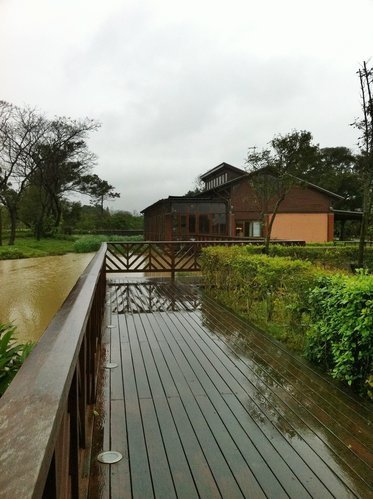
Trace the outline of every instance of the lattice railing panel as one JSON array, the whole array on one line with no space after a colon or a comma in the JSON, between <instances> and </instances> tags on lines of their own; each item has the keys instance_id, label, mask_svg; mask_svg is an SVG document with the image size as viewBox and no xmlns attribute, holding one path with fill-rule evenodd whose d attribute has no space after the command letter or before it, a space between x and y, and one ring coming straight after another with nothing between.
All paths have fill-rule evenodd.
<instances>
[{"instance_id":1,"label":"lattice railing panel","mask_svg":"<svg viewBox=\"0 0 373 499\"><path fill-rule=\"evenodd\" d=\"M123 273L142 272L197 272L201 270L199 259L203 247L218 245L242 245L248 243L245 241L239 241L188 241L116 242L111 242L107 243L106 265L106 272L114 273L119 272Z\"/></svg>"}]
</instances>

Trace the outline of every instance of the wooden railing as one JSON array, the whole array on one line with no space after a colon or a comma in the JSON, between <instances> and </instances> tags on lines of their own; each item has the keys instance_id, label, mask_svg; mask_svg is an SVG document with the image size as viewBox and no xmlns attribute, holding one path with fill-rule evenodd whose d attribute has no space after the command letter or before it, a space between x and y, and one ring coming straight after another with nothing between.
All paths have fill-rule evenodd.
<instances>
[{"instance_id":1,"label":"wooden railing","mask_svg":"<svg viewBox=\"0 0 373 499\"><path fill-rule=\"evenodd\" d=\"M0 497L4 499L47 498L84 497L85 468L90 438L90 427L93 417L93 404L95 399L97 370L99 362L100 341L103 322L106 287L105 268L106 245L103 245L74 288L0 401Z\"/></svg>"},{"instance_id":2,"label":"wooden railing","mask_svg":"<svg viewBox=\"0 0 373 499\"><path fill-rule=\"evenodd\" d=\"M197 272L201 271L200 260L201 251L203 247L221 245L227 246L236 245L246 245L247 241L234 239L229 241L166 241L126 242L113 242L107 243L106 266L106 272L111 273L154 272L169 272L173 275L177 272Z\"/></svg>"},{"instance_id":3,"label":"wooden railing","mask_svg":"<svg viewBox=\"0 0 373 499\"><path fill-rule=\"evenodd\" d=\"M173 275L177 272L201 272L200 257L202 248L209 246L231 246L253 244L262 244L262 241L232 238L228 240L208 240L188 241L156 241L134 242L111 242L107 243L106 267L106 272L113 273L150 272L169 272ZM287 244L304 244L304 241L286 241Z\"/></svg>"}]
</instances>

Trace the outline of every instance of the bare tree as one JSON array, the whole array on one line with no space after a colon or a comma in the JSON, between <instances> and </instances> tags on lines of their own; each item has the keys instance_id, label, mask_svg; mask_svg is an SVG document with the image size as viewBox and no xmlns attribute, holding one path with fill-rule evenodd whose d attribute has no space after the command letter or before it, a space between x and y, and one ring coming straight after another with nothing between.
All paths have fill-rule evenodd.
<instances>
[{"instance_id":1,"label":"bare tree","mask_svg":"<svg viewBox=\"0 0 373 499\"><path fill-rule=\"evenodd\" d=\"M372 97L373 91L373 67L369 68L364 60L361 68L358 71L361 94L361 103L363 114L362 119L356 120L353 125L361 131L360 144L361 153L357 165L357 169L360 177L363 194L363 209L359 243L358 262L358 267L363 267L364 263L365 243L368 229L372 216L373 194L373 101Z\"/></svg>"},{"instance_id":2,"label":"bare tree","mask_svg":"<svg viewBox=\"0 0 373 499\"><path fill-rule=\"evenodd\" d=\"M7 209L9 214L11 228L9 240L9 244L14 244L18 207L22 193L30 177L38 166L34 159L35 152L40 141L47 131L49 126L48 121L39 112L32 108L21 108L0 100L0 200Z\"/></svg>"}]
</instances>

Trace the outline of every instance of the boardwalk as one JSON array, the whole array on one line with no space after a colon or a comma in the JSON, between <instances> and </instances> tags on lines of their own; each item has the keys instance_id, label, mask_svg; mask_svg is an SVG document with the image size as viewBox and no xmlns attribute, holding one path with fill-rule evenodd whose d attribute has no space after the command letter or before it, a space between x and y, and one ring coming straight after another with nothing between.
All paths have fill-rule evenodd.
<instances>
[{"instance_id":1,"label":"boardwalk","mask_svg":"<svg viewBox=\"0 0 373 499\"><path fill-rule=\"evenodd\" d=\"M118 363L115 369L102 368L94 439L94 454L110 449L120 451L125 457L114 465L105 465L94 461L91 469L90 498L169 498L220 497L319 498L372 497L372 449L371 414L367 407L309 368L304 362L289 354L266 336L252 329L200 293L198 286L184 285L165 280L128 282L110 281L108 293L108 322L104 342L104 362Z\"/></svg>"}]
</instances>

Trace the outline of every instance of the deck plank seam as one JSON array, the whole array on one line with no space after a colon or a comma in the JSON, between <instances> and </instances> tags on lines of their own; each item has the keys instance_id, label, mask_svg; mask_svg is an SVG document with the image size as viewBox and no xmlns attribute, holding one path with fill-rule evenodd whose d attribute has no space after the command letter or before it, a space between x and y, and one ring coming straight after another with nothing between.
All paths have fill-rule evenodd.
<instances>
[{"instance_id":1,"label":"deck plank seam","mask_svg":"<svg viewBox=\"0 0 373 499\"><path fill-rule=\"evenodd\" d=\"M215 437L205 416L201 410L202 415L205 420L207 425L210 429L211 432L215 439L217 445L220 449L220 446L218 442L216 441L216 437ZM208 395L205 390L205 392L203 395L208 398ZM167 342L171 351L173 351L168 341ZM182 373L183 371L179 363L178 364L181 371ZM251 468L248 462L248 468L251 469ZM198 395L194 395L194 398L198 397ZM230 466L228 462L227 465L230 469ZM253 476L255 476L254 472L253 474L252 472ZM197 405L199 405L198 402L197 400ZM187 360L186 358L186 362L188 362ZM259 486L261 487L260 483ZM184 377L185 379L185 374ZM182 395L181 396L182 398Z\"/></svg>"},{"instance_id":2,"label":"deck plank seam","mask_svg":"<svg viewBox=\"0 0 373 499\"><path fill-rule=\"evenodd\" d=\"M371 468L367 462L363 460L360 456L343 441L331 430L329 426L326 425L317 418L315 414L313 414L307 406L303 404L304 410L306 410L310 416L312 418L318 421L319 424L329 433L334 436L334 438L338 439L343 446L348 450L353 452L357 459L361 460L364 463ZM279 381L274 378L263 366L263 364L257 364L260 369L264 371L268 375L269 375L280 388L285 389L284 387L280 385ZM297 402L299 403L298 399L294 397L293 391L286 390L289 395ZM357 437L354 438L360 442L363 447L369 452L369 448L363 443L361 443ZM250 366L244 360L240 359L247 367L253 371L252 367ZM299 392L299 388L295 388L296 391ZM348 431L346 428L345 430L347 433ZM230 345L229 348L233 348ZM212 340L216 343L214 339ZM269 363L265 362L267 365Z\"/></svg>"},{"instance_id":3,"label":"deck plank seam","mask_svg":"<svg viewBox=\"0 0 373 499\"><path fill-rule=\"evenodd\" d=\"M196 482L195 475L192 468L186 452L185 445L181 436L180 433L179 427L175 419L175 415L173 410L170 404L170 400L178 400L182 403L180 394L177 396L172 397L168 397L162 381L162 376L159 371L159 367L154 357L154 352L151 347L151 343L149 341L149 345L154 362L157 370L158 376L161 382L163 391L167 405L175 427L179 440L181 446L192 478L198 494L198 487ZM166 359L163 351L160 347L160 353L162 356L164 364L166 365L172 379L172 374L170 370ZM204 455L203 448L198 444L202 455ZM204 457L207 466L210 468L209 465L208 460ZM188 418L188 414L184 407L185 414ZM195 434L196 439L199 444L199 440ZM212 471L210 476L213 476ZM191 427L194 431L192 424ZM216 480L215 482L217 487Z\"/></svg>"},{"instance_id":4,"label":"deck plank seam","mask_svg":"<svg viewBox=\"0 0 373 499\"><path fill-rule=\"evenodd\" d=\"M250 436L247 432L245 428L243 428L241 424L237 419L237 422L245 433L252 443L252 444L257 450L260 455L261 455L261 453L254 442L252 441ZM278 453L279 458L283 461L283 458L276 448L274 448L275 452ZM272 445L272 444L268 438L264 433L263 436L267 440L270 445ZM217 411L218 409L215 404L211 399L209 396L211 402L215 408ZM228 432L230 433L229 429L226 426L225 422L223 420L222 422L227 429ZM206 373L207 375L210 379L212 384L214 384L214 383L211 379L208 373ZM231 411L232 416L236 419L236 418L235 414ZM288 467L289 469L289 474L292 474L292 470ZM276 476L276 473L272 470L273 475ZM226 402L226 406L230 409L229 405ZM258 427L258 429L261 433L262 429ZM212 362L210 361L212 367L214 367ZM210 393L207 390L206 388L206 393ZM262 455L263 460L265 460L264 456ZM294 477L298 480L299 481L298 477ZM230 392L229 395L234 393ZM217 391L218 391L217 387L215 387ZM288 466L285 460L284 462ZM250 466L248 462L248 466Z\"/></svg>"},{"instance_id":5,"label":"deck plank seam","mask_svg":"<svg viewBox=\"0 0 373 499\"><path fill-rule=\"evenodd\" d=\"M267 343L271 343L275 349L279 350L286 353L292 361L294 366L299 369L299 365L306 370L311 375L315 375L323 385L333 390L333 397L338 395L348 398L352 404L359 409L352 409L358 418L364 418L366 423L371 424L371 411L367 408L366 404L361 403L356 397L352 397L346 390L342 389L331 382L322 374L310 366L306 363L299 363L299 359L293 354L280 345L273 339L269 335L265 335L253 326L253 329L260 333ZM229 316L233 316L242 326L247 328L248 326L241 318L235 315L228 309L224 308L224 312ZM204 293L204 297L211 307L218 309L216 302ZM369 417L362 416L361 411L368 413ZM347 403L338 399L338 403L342 402L345 406Z\"/></svg>"},{"instance_id":6,"label":"deck plank seam","mask_svg":"<svg viewBox=\"0 0 373 499\"><path fill-rule=\"evenodd\" d=\"M276 397L286 405L287 405L288 409L289 409L299 418L298 414L294 413L293 409L290 408L287 403L282 400L279 396L279 395L274 392L273 392L275 396ZM358 478L364 481L369 486L363 477L360 476L356 471L352 469L352 471L356 474ZM311 429L307 423L303 423L307 426L308 426L312 433L314 433L316 437L320 439L319 435L315 434L313 430ZM325 459L320 456L319 456L321 460L325 463L328 468L329 466L325 460ZM278 412L281 417L285 417L278 411L277 407L273 406L277 413ZM335 471L331 469L331 470L336 476L339 480L341 480L339 476ZM296 433L297 433L302 440L305 440L300 436L298 431L291 425ZM313 453L315 451L311 448L309 443L305 441L305 442L310 448ZM345 460L344 462L349 468L351 466ZM251 370L253 369L252 368L246 364L245 365ZM334 449L330 449L335 455L336 453L332 450ZM269 398L264 395L262 396L264 396L268 399ZM329 444L324 444L327 445L329 448ZM222 348L219 346L218 344L218 348ZM242 375L245 376L244 372ZM254 375L256 374L252 371ZM240 382L241 386L243 385ZM301 419L300 417L301 421L304 421ZM281 388L280 384L279 387ZM347 483L346 486L348 487Z\"/></svg>"},{"instance_id":7,"label":"deck plank seam","mask_svg":"<svg viewBox=\"0 0 373 499\"><path fill-rule=\"evenodd\" d=\"M190 415L188 409L185 404L185 396L181 393L179 388L176 385L179 395L180 400L184 408L185 414L194 433L196 440L198 443L207 465L208 466L218 488L220 491L220 487L218 483L217 478L213 469L211 469L210 463L208 457L207 457L199 435L198 434L192 420L191 421ZM171 374L172 374L172 369L170 368L169 357L165 355L164 349L161 349L164 360ZM186 385L190 391L189 397L193 400L195 399L193 392L190 387L187 378L186 380L184 376L184 380ZM182 372L179 365L177 360L174 355L172 355L173 359L181 374ZM162 342L161 342L169 348L167 340ZM159 327L160 326L158 321L154 313L154 317L157 322ZM162 333L161 328L160 329L161 333Z\"/></svg>"}]
</instances>

